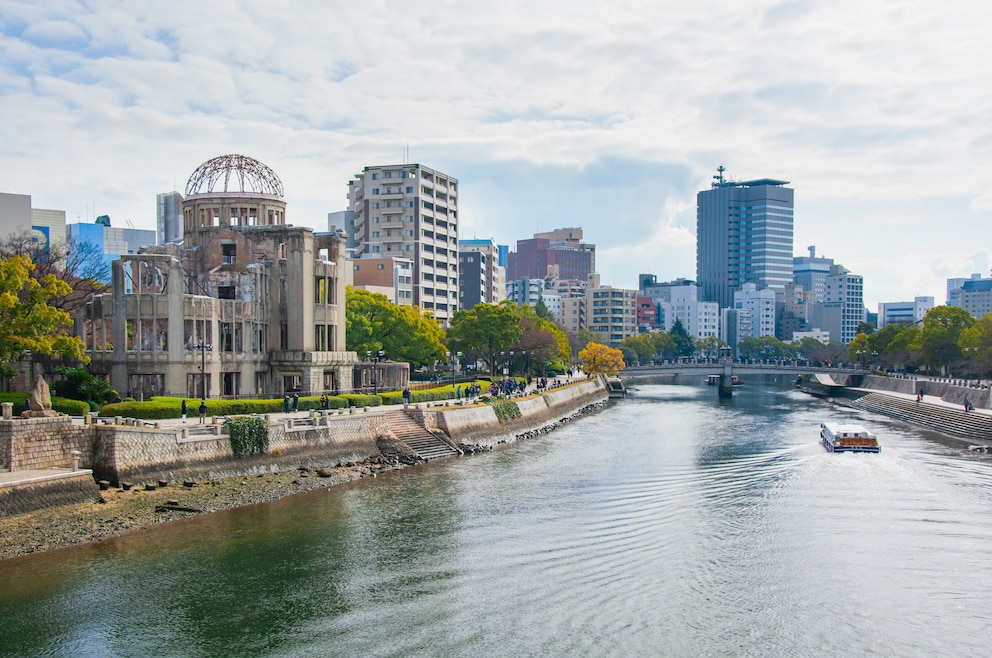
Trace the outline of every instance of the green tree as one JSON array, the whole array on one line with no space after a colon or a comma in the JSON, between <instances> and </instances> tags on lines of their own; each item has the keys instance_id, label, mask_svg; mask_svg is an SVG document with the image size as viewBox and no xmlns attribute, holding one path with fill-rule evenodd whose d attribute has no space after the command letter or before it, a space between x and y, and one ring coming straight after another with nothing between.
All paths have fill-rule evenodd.
<instances>
[{"instance_id":1,"label":"green tree","mask_svg":"<svg viewBox=\"0 0 992 658\"><path fill-rule=\"evenodd\" d=\"M443 357L445 349L442 340L444 332L431 315L418 307L392 304L385 295L348 287L346 298L346 349L357 352L360 358L368 352L383 351L390 360L409 362L413 368L432 363Z\"/></svg>"},{"instance_id":2,"label":"green tree","mask_svg":"<svg viewBox=\"0 0 992 658\"><path fill-rule=\"evenodd\" d=\"M813 359L813 355L826 346L817 339L808 336L797 341L793 341L791 345L793 352L799 357L808 361Z\"/></svg>"},{"instance_id":3,"label":"green tree","mask_svg":"<svg viewBox=\"0 0 992 658\"><path fill-rule=\"evenodd\" d=\"M533 307L536 314L540 319L553 322L553 318L550 311L542 300L538 300L538 301Z\"/></svg>"},{"instance_id":4,"label":"green tree","mask_svg":"<svg viewBox=\"0 0 992 658\"><path fill-rule=\"evenodd\" d=\"M960 307L938 306L929 310L923 319L923 327L909 347L917 352L922 363L942 371L946 364L955 362L961 358L961 349L958 343L961 333L976 323L969 312Z\"/></svg>"},{"instance_id":5,"label":"green tree","mask_svg":"<svg viewBox=\"0 0 992 658\"><path fill-rule=\"evenodd\" d=\"M540 318L536 309L528 305L517 306L518 322L521 333L519 340L511 347L516 353L516 358L520 360L518 371L529 365L532 370L541 371L554 362L568 362L571 354L568 338L565 334L553 321Z\"/></svg>"},{"instance_id":6,"label":"green tree","mask_svg":"<svg viewBox=\"0 0 992 658\"><path fill-rule=\"evenodd\" d=\"M853 340L848 344L847 361L854 363L865 364L870 362L871 347L869 334L862 332L857 334Z\"/></svg>"},{"instance_id":7,"label":"green tree","mask_svg":"<svg viewBox=\"0 0 992 658\"><path fill-rule=\"evenodd\" d=\"M692 356L695 350L695 342L689 334L680 320L677 318L673 324L672 329L668 332L671 336L675 343L676 353L677 357L687 357Z\"/></svg>"},{"instance_id":8,"label":"green tree","mask_svg":"<svg viewBox=\"0 0 992 658\"><path fill-rule=\"evenodd\" d=\"M625 338L619 343L619 347L624 353L624 360L628 363L638 363L642 365L650 363L656 351L655 343L649 331L638 335Z\"/></svg>"},{"instance_id":9,"label":"green tree","mask_svg":"<svg viewBox=\"0 0 992 658\"><path fill-rule=\"evenodd\" d=\"M969 376L987 376L992 368L992 313L985 315L970 327L962 331L958 342L966 361L964 366Z\"/></svg>"},{"instance_id":10,"label":"green tree","mask_svg":"<svg viewBox=\"0 0 992 658\"><path fill-rule=\"evenodd\" d=\"M49 304L55 298L68 295L71 289L67 283L59 280L53 273L39 279L31 278L35 265L27 255L16 255L0 261L0 374L8 379L17 374L12 364L25 352L46 355L56 355L68 357L85 363L90 360L85 355L83 342L68 333L73 323L68 313Z\"/></svg>"},{"instance_id":11,"label":"green tree","mask_svg":"<svg viewBox=\"0 0 992 658\"><path fill-rule=\"evenodd\" d=\"M491 372L495 372L493 362L498 353L507 351L520 341L522 335L519 312L513 302L505 301L497 305L480 303L469 309L460 309L455 312L447 333L447 344L452 351L461 351L485 361Z\"/></svg>"},{"instance_id":12,"label":"green tree","mask_svg":"<svg viewBox=\"0 0 992 658\"><path fill-rule=\"evenodd\" d=\"M911 347L916 341L921 330L914 326L905 326L897 325L899 328L898 332L893 336L886 346L884 354L887 361L897 368L908 367L918 362L916 355Z\"/></svg>"}]
</instances>

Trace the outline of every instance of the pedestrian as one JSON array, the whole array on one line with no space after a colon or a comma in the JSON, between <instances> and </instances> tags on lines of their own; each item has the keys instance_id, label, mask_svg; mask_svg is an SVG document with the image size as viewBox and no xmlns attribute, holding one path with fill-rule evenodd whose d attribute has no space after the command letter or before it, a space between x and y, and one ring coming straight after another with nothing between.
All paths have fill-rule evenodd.
<instances>
[{"instance_id":1,"label":"pedestrian","mask_svg":"<svg viewBox=\"0 0 992 658\"><path fill-rule=\"evenodd\" d=\"M284 396L284 413L288 413L290 412L290 408L291 402L290 397L287 392Z\"/></svg>"},{"instance_id":2,"label":"pedestrian","mask_svg":"<svg viewBox=\"0 0 992 658\"><path fill-rule=\"evenodd\" d=\"M299 409L299 395L298 393L294 393L294 395L292 403L292 408L293 412L297 412Z\"/></svg>"},{"instance_id":3,"label":"pedestrian","mask_svg":"<svg viewBox=\"0 0 992 658\"><path fill-rule=\"evenodd\" d=\"M458 385L456 391L456 400L460 402L462 394L462 389L460 385Z\"/></svg>"},{"instance_id":4,"label":"pedestrian","mask_svg":"<svg viewBox=\"0 0 992 658\"><path fill-rule=\"evenodd\" d=\"M972 407L970 402L966 397L964 400L964 410L965 412L969 412L973 407Z\"/></svg>"},{"instance_id":5,"label":"pedestrian","mask_svg":"<svg viewBox=\"0 0 992 658\"><path fill-rule=\"evenodd\" d=\"M925 391L923 387L921 387L919 393L919 397L921 402L922 401L925 395Z\"/></svg>"},{"instance_id":6,"label":"pedestrian","mask_svg":"<svg viewBox=\"0 0 992 658\"><path fill-rule=\"evenodd\" d=\"M402 394L404 405L409 405L411 400L411 390L407 387L403 390Z\"/></svg>"},{"instance_id":7,"label":"pedestrian","mask_svg":"<svg viewBox=\"0 0 992 658\"><path fill-rule=\"evenodd\" d=\"M201 400L201 405L200 403L199 408L200 424L204 424L208 409L206 404L205 400Z\"/></svg>"},{"instance_id":8,"label":"pedestrian","mask_svg":"<svg viewBox=\"0 0 992 658\"><path fill-rule=\"evenodd\" d=\"M187 401L183 398L181 406L181 413L182 423L186 424L188 410Z\"/></svg>"}]
</instances>

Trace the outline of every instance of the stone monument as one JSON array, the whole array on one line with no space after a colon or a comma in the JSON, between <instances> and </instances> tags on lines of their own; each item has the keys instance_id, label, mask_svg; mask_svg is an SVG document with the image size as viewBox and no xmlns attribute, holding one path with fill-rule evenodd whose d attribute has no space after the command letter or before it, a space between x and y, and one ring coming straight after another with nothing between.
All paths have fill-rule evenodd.
<instances>
[{"instance_id":1,"label":"stone monument","mask_svg":"<svg viewBox=\"0 0 992 658\"><path fill-rule=\"evenodd\" d=\"M35 381L33 388L29 395L28 402L29 409L21 413L21 418L31 418L60 416L60 413L52 410L51 405L50 389L46 381L42 375L37 375Z\"/></svg>"}]
</instances>

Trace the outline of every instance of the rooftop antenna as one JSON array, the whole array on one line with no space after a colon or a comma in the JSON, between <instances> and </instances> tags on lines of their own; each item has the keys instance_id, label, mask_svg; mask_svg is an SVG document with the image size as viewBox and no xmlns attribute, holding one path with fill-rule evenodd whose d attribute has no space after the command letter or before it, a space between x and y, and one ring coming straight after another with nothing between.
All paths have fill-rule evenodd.
<instances>
[{"instance_id":1,"label":"rooftop antenna","mask_svg":"<svg viewBox=\"0 0 992 658\"><path fill-rule=\"evenodd\" d=\"M717 167L718 174L713 176L713 178L716 182L712 183L712 187L722 187L725 181L724 176L725 168L722 164Z\"/></svg>"}]
</instances>

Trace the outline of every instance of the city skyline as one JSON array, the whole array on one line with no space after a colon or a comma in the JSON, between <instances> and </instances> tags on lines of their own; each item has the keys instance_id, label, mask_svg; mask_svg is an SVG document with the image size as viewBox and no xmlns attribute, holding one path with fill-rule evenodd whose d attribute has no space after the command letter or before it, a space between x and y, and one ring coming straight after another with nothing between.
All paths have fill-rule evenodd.
<instances>
[{"instance_id":1,"label":"city skyline","mask_svg":"<svg viewBox=\"0 0 992 658\"><path fill-rule=\"evenodd\" d=\"M634 287L639 272L656 272L662 281L694 276L696 197L722 163L734 179L782 178L795 190L795 256L809 246L864 277L866 307L928 295L943 304L947 277L989 276L992 202L985 165L992 140L985 28L992 10L956 2L880 8L849 2L822 4L797 0L741 6L727 2L700 7L597 3L579 8L561 3L472 8L437 1L395 10L385 6L287 4L278 10L245 1L234 13L227 7L176 4L127 12L99 2L6 4L0 12L0 73L3 192L31 195L35 207L65 210L68 224L110 214L114 225L154 230L157 194L183 188L189 174L207 159L239 152L269 164L286 184L287 222L321 229L328 213L347 208L347 183L367 165L418 162L458 177L462 188L460 238L490 238L508 246L539 231L577 225L597 247L597 268L608 285Z\"/></svg>"}]
</instances>

